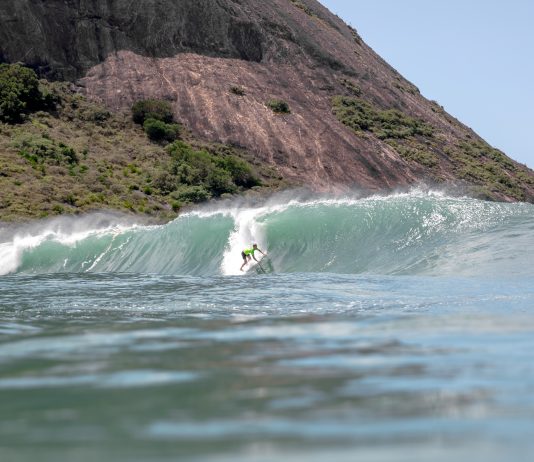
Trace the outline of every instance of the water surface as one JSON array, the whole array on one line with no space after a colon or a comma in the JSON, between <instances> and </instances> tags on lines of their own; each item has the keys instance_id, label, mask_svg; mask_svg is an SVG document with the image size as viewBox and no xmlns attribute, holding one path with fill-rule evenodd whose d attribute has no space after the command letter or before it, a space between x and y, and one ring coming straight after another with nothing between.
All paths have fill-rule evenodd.
<instances>
[{"instance_id":1,"label":"water surface","mask_svg":"<svg viewBox=\"0 0 534 462\"><path fill-rule=\"evenodd\" d=\"M194 212L162 227L141 227L85 218L71 221L43 222L3 237L0 286L0 453L5 461L272 461L320 461L332 458L341 461L473 461L527 461L534 450L534 282L534 207L526 204L500 204L414 193L381 198L335 200L325 199L265 204L258 208L232 207ZM269 252L272 274L255 271L239 276L239 248L254 239Z\"/></svg>"}]
</instances>

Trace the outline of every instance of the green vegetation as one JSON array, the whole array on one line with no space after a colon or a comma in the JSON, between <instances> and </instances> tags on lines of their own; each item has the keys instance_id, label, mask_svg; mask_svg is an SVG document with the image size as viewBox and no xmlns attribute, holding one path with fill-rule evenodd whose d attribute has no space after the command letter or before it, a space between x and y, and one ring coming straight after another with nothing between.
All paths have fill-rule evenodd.
<instances>
[{"instance_id":1,"label":"green vegetation","mask_svg":"<svg viewBox=\"0 0 534 462\"><path fill-rule=\"evenodd\" d=\"M391 139L405 139L419 135L425 137L431 137L433 134L433 128L427 124L417 119L411 117L395 109L383 110L377 108L373 106L368 102L360 98L337 96L332 101L334 113L340 122L351 128L356 132L370 132L379 138L384 140Z\"/></svg>"},{"instance_id":2,"label":"green vegetation","mask_svg":"<svg viewBox=\"0 0 534 462\"><path fill-rule=\"evenodd\" d=\"M277 99L270 99L266 104L271 110L277 114L290 114L291 112L290 108L287 102Z\"/></svg>"},{"instance_id":3,"label":"green vegetation","mask_svg":"<svg viewBox=\"0 0 534 462\"><path fill-rule=\"evenodd\" d=\"M525 191L520 187L519 182L530 184L534 183L533 179L518 167L507 157L500 151L491 147L482 141L460 142L454 150L449 150L448 153L455 162L455 169L458 177L479 186L479 190L482 191L484 196L494 193L500 193L505 194L519 200L525 200Z\"/></svg>"},{"instance_id":4,"label":"green vegetation","mask_svg":"<svg viewBox=\"0 0 534 462\"><path fill-rule=\"evenodd\" d=\"M357 97L361 96L362 92L361 88L355 83L352 81L345 78L340 78L339 81L348 91L352 96L356 96Z\"/></svg>"},{"instance_id":5,"label":"green vegetation","mask_svg":"<svg viewBox=\"0 0 534 462\"><path fill-rule=\"evenodd\" d=\"M533 186L534 186L534 177L533 175L529 175L524 171L518 171L516 175L519 181L528 185Z\"/></svg>"},{"instance_id":6,"label":"green vegetation","mask_svg":"<svg viewBox=\"0 0 534 462\"><path fill-rule=\"evenodd\" d=\"M135 109L144 126L133 122L131 113L112 113L71 90L69 83L38 81L42 98L55 103L49 112L41 110L32 113L28 104L19 124L0 122L0 221L9 221L109 209L144 215L151 221L165 221L175 216L182 207L228 194L241 193L251 189L268 191L282 184L278 173L255 160L252 154L231 146L200 141L180 126L172 123L172 114L167 102L154 102L138 104ZM153 139L162 141L154 144L147 134ZM146 116L154 113L158 118Z\"/></svg>"},{"instance_id":7,"label":"green vegetation","mask_svg":"<svg viewBox=\"0 0 534 462\"><path fill-rule=\"evenodd\" d=\"M79 160L74 149L61 142L58 142L45 135L41 137L27 136L19 139L15 141L14 146L19 148L19 154L29 161L35 169L45 164L50 165L71 165L78 164Z\"/></svg>"},{"instance_id":8,"label":"green vegetation","mask_svg":"<svg viewBox=\"0 0 534 462\"><path fill-rule=\"evenodd\" d=\"M523 200L528 199L528 186L533 184L534 180L526 168L522 169L500 151L491 147L482 141L467 141L458 144L455 149L447 149L447 139L434 134L434 128L421 121L394 109L384 110L377 108L361 98L353 97L337 96L332 99L333 112L342 123L353 129L356 134L370 133L394 148L401 158L408 162L417 164L429 170L426 175L434 181L442 181L448 177L443 173L440 158L437 153L444 152L453 163L453 174L457 179L465 181L471 188L471 192L481 198L492 199L507 197ZM437 111L440 107L434 103L431 108Z\"/></svg>"},{"instance_id":9,"label":"green vegetation","mask_svg":"<svg viewBox=\"0 0 534 462\"><path fill-rule=\"evenodd\" d=\"M172 108L169 102L160 100L155 100L152 99L148 100L142 100L135 103L132 108L132 113L134 122L142 126L147 119L154 119L166 123L172 123L174 119Z\"/></svg>"},{"instance_id":10,"label":"green vegetation","mask_svg":"<svg viewBox=\"0 0 534 462\"><path fill-rule=\"evenodd\" d=\"M149 118L144 121L143 127L145 132L151 141L166 141L171 142L179 138L180 134L180 125L176 124L170 124L151 118Z\"/></svg>"},{"instance_id":11,"label":"green vegetation","mask_svg":"<svg viewBox=\"0 0 534 462\"><path fill-rule=\"evenodd\" d=\"M245 161L232 154L221 154L214 152L210 152L206 149L198 150L186 143L178 140L167 148L172 160L171 170L172 174L173 191L177 189L180 184L200 187L211 196L217 197L227 193L235 193L241 188L250 188L260 185L260 181L254 174L250 165ZM196 197L199 192L198 188L195 192Z\"/></svg>"},{"instance_id":12,"label":"green vegetation","mask_svg":"<svg viewBox=\"0 0 534 462\"><path fill-rule=\"evenodd\" d=\"M210 193L202 186L194 186L182 186L178 187L176 191L173 195L180 203L199 203L204 202L208 200L212 197Z\"/></svg>"},{"instance_id":13,"label":"green vegetation","mask_svg":"<svg viewBox=\"0 0 534 462\"><path fill-rule=\"evenodd\" d=\"M132 117L135 122L143 126L145 132L150 140L157 142L165 141L170 142L174 141L180 137L181 128L179 124L174 123L174 118L171 105L167 101L153 100L142 100L135 103L132 107Z\"/></svg>"},{"instance_id":14,"label":"green vegetation","mask_svg":"<svg viewBox=\"0 0 534 462\"><path fill-rule=\"evenodd\" d=\"M371 133L394 148L402 159L430 169L437 169L439 165L439 157L431 150L435 144L433 140L434 128L418 119L411 117L396 109L383 110L375 107L370 103L361 98L353 97L335 96L332 101L334 115L344 124L353 129L356 134ZM350 90L350 80L341 83Z\"/></svg>"},{"instance_id":15,"label":"green vegetation","mask_svg":"<svg viewBox=\"0 0 534 462\"><path fill-rule=\"evenodd\" d=\"M19 65L0 64L0 122L15 123L21 122L26 114L44 107L50 102L46 95L41 92L39 88L39 82L34 71Z\"/></svg>"},{"instance_id":16,"label":"green vegetation","mask_svg":"<svg viewBox=\"0 0 534 462\"><path fill-rule=\"evenodd\" d=\"M405 161L414 162L428 168L435 168L438 164L438 158L436 154L427 149L425 149L418 143L413 143L410 145L405 145L393 140L388 142L399 154Z\"/></svg>"},{"instance_id":17,"label":"green vegetation","mask_svg":"<svg viewBox=\"0 0 534 462\"><path fill-rule=\"evenodd\" d=\"M454 176L475 188L471 191L480 198L489 199L510 197L524 201L527 197L525 186L532 184L526 180L531 178L526 169L518 169L517 165L500 151L491 147L482 141L467 141L458 144L455 149L446 149L447 141L438 135L434 136L434 128L395 109L383 110L375 107L370 103L360 98L337 96L333 98L333 112L341 122L354 130L356 134L370 133L393 147L400 157L408 162L417 164L430 170L427 177L439 182L446 178L440 168L441 164L438 152L444 152L453 162Z\"/></svg>"}]
</instances>

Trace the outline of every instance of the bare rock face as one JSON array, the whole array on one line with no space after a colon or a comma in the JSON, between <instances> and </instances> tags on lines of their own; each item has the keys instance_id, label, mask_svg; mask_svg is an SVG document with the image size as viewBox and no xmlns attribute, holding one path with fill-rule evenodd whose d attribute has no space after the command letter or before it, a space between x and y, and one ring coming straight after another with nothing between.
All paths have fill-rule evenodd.
<instances>
[{"instance_id":1,"label":"bare rock face","mask_svg":"<svg viewBox=\"0 0 534 462\"><path fill-rule=\"evenodd\" d=\"M3 60L11 62L21 61L35 66L42 74L64 79L80 78L91 67L104 61L109 55L122 50L128 50L144 56L157 57L171 57L183 52L258 62L289 59L302 47L313 48L320 54L319 47L310 37L303 37L291 13L295 6L291 1L223 0L46 0L3 1L0 5L0 18L3 26L0 32L0 50Z\"/></svg>"},{"instance_id":2,"label":"bare rock face","mask_svg":"<svg viewBox=\"0 0 534 462\"><path fill-rule=\"evenodd\" d=\"M417 177L395 153L387 151L377 152L376 140L372 138L359 138L339 122L332 113L328 74L316 73L305 67L256 63L230 59L213 58L190 54L181 54L172 58L148 58L122 51L91 70L82 81L88 93L117 109L130 107L135 99L152 97L173 101L178 120L185 121L192 131L204 138L245 147L256 153L258 158L277 167L283 177L323 190L340 189L344 186L354 185L369 189L390 188L415 182ZM265 103L275 97L288 102L292 113L286 115L274 113ZM230 90L233 86L243 88L245 96L234 95ZM117 86L117 82L128 82L127 86Z\"/></svg>"},{"instance_id":3,"label":"bare rock face","mask_svg":"<svg viewBox=\"0 0 534 462\"><path fill-rule=\"evenodd\" d=\"M11 62L22 61L39 70L42 75L77 81L87 95L117 110L128 109L138 99L157 98L171 101L178 119L199 136L243 147L254 153L259 161L269 163L286 179L320 190L359 187L368 190L394 189L420 182L477 185L489 197L507 200L534 198L534 172L487 147L477 135L420 94L418 90L365 45L356 32L314 0L49 0L19 0L0 3L0 59ZM416 135L399 141L373 130L343 124L333 111L333 99L338 94L370 104L388 124L400 114L433 127L431 136ZM281 99L289 105L290 114L276 114L265 104L271 99ZM238 86L245 94L238 95L229 90Z\"/></svg>"}]
</instances>

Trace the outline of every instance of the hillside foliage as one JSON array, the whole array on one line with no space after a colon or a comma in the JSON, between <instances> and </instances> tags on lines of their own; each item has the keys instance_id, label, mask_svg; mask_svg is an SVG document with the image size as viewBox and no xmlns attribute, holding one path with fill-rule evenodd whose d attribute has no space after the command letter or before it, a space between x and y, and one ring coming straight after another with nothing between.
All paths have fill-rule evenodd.
<instances>
[{"instance_id":1,"label":"hillside foliage","mask_svg":"<svg viewBox=\"0 0 534 462\"><path fill-rule=\"evenodd\" d=\"M27 97L19 123L11 122L18 117L0 121L0 222L109 209L143 215L152 220L161 221L174 217L184 206L231 194L241 194L250 190L252 194L278 187L280 183L279 175L269 167L259 163L247 152L231 146L200 141L174 121L166 103L154 102L139 104L142 126L132 121L132 113L112 113L73 91L69 83L40 81L35 85L34 73L17 70L16 75L27 76L28 87L34 91L19 91L19 95L33 95L33 102L52 101L47 111L43 105L34 106Z\"/></svg>"},{"instance_id":2,"label":"hillside foliage","mask_svg":"<svg viewBox=\"0 0 534 462\"><path fill-rule=\"evenodd\" d=\"M375 107L365 100L361 98L354 97L336 96L332 101L334 115L344 124L356 131L371 132L379 138L383 140L390 139L404 139L418 135L429 137L433 135L433 128L424 122L415 118L411 117L396 109L392 109L382 110Z\"/></svg>"},{"instance_id":3,"label":"hillside foliage","mask_svg":"<svg viewBox=\"0 0 534 462\"><path fill-rule=\"evenodd\" d=\"M8 123L18 123L22 121L25 115L35 110L42 108L46 105L46 97L41 93L37 76L33 70L17 64L12 65L8 64L0 64L0 121Z\"/></svg>"}]
</instances>

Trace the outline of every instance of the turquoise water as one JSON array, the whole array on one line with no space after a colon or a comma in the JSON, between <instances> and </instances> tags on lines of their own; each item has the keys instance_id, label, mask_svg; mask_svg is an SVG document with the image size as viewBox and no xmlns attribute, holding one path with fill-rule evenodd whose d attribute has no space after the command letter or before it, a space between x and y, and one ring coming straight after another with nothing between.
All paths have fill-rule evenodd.
<instances>
[{"instance_id":1,"label":"turquoise water","mask_svg":"<svg viewBox=\"0 0 534 462\"><path fill-rule=\"evenodd\" d=\"M192 212L160 227L133 226L123 219L101 215L43 222L21 228L0 230L0 412L0 453L2 461L321 461L326 459L380 461L528 461L534 450L534 266L534 206L527 204L499 204L418 192L364 199L275 199L255 207L232 203ZM273 273L239 272L241 247L255 241L268 253Z\"/></svg>"}]
</instances>

